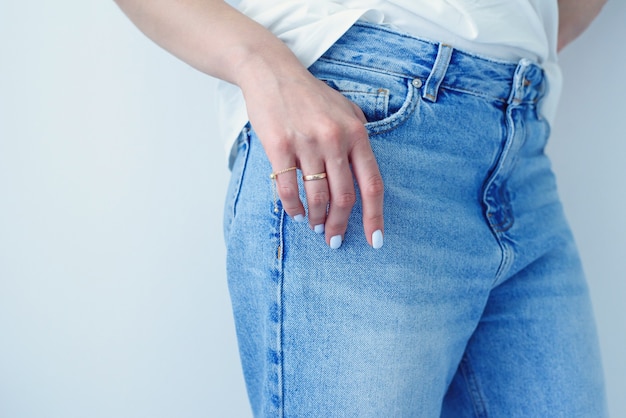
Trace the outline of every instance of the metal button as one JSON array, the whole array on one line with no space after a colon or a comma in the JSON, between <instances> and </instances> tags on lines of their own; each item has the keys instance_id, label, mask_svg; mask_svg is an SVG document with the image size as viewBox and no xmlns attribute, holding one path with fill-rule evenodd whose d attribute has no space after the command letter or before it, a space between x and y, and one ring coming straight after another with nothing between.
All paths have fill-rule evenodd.
<instances>
[{"instance_id":1,"label":"metal button","mask_svg":"<svg viewBox=\"0 0 626 418\"><path fill-rule=\"evenodd\" d=\"M423 84L421 80L417 78L416 78L412 80L412 85L416 88L421 88Z\"/></svg>"}]
</instances>

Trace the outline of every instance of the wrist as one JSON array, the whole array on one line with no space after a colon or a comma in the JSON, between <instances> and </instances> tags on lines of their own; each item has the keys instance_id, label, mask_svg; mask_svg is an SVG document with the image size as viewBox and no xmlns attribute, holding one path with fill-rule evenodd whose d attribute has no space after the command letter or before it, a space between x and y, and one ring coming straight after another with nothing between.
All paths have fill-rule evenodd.
<instances>
[{"instance_id":1,"label":"wrist","mask_svg":"<svg viewBox=\"0 0 626 418\"><path fill-rule=\"evenodd\" d=\"M277 39L278 45L261 45L250 48L243 47L234 57L233 55L231 78L233 83L240 87L244 92L252 88L261 86L276 87L283 81L295 81L308 79L311 75L287 46Z\"/></svg>"}]
</instances>

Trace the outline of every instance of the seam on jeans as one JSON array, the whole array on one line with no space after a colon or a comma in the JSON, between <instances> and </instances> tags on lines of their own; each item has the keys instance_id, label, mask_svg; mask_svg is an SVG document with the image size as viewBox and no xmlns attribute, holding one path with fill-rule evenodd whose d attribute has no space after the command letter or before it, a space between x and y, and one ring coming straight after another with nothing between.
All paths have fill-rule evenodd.
<instances>
[{"instance_id":1,"label":"seam on jeans","mask_svg":"<svg viewBox=\"0 0 626 418\"><path fill-rule=\"evenodd\" d=\"M275 204L272 200L268 206L268 211L272 220L272 227L269 244L273 246L271 278L275 291L272 306L268 307L273 317L268 326L270 330L267 343L268 354L266 380L264 384L267 397L263 405L264 412L262 416L269 416L279 418L284 418L284 371L283 328L284 306L283 301L284 265L283 261L285 256L284 241L284 227L286 215L281 201L277 200L279 211L275 212Z\"/></svg>"},{"instance_id":2,"label":"seam on jeans","mask_svg":"<svg viewBox=\"0 0 626 418\"><path fill-rule=\"evenodd\" d=\"M488 179L483 187L483 194L482 199L485 210L487 223L491 230L500 248L502 256L500 265L495 275L492 285L493 287L502 279L513 263L515 254L512 249L504 242L503 238L506 238L506 231L512 227L515 215L511 206L510 200L503 195L499 196L500 204L500 208L493 207L488 201L487 195L497 179L507 175L506 171L503 172L505 164L514 165L514 161L507 161L515 158L514 152L518 152L521 146L515 150L514 146L517 136L517 132L524 129L523 120L520 126L516 125L513 115L513 111L520 107L517 105L510 105L506 107L505 116L505 125L503 133L506 137L503 147L497 158L495 165ZM497 224L491 224L490 208L506 211L506 218L503 223ZM509 218L510 224L505 223ZM506 187L503 181L502 187Z\"/></svg>"},{"instance_id":3,"label":"seam on jeans","mask_svg":"<svg viewBox=\"0 0 626 418\"><path fill-rule=\"evenodd\" d=\"M448 70L450 62L452 57L453 49L450 45L443 44L439 44L437 55L433 64L429 75L426 81L423 85L423 97L432 102L436 102L439 90Z\"/></svg>"},{"instance_id":4,"label":"seam on jeans","mask_svg":"<svg viewBox=\"0 0 626 418\"><path fill-rule=\"evenodd\" d=\"M426 79L429 74L425 70L423 74L420 74L395 72L385 68L381 68L369 65L361 65L335 58L321 57L317 61L354 68L361 70L369 71L393 77L413 79L414 78ZM487 94L477 90L463 88L450 85L443 82L439 88L442 89L446 89L460 92L507 103L509 99L497 96ZM537 103L539 99L531 99L520 101L519 104L532 103Z\"/></svg>"},{"instance_id":5,"label":"seam on jeans","mask_svg":"<svg viewBox=\"0 0 626 418\"><path fill-rule=\"evenodd\" d=\"M464 353L460 366L461 372L464 378L474 411L477 418L487 418L488 416L486 404L479 385L478 380L470 364L469 356Z\"/></svg>"},{"instance_id":6,"label":"seam on jeans","mask_svg":"<svg viewBox=\"0 0 626 418\"><path fill-rule=\"evenodd\" d=\"M490 224L494 229L494 231L499 233L508 231L514 224L514 220L511 216L507 216L504 221L499 223L494 223L490 222ZM488 213L487 216L489 218L493 218L495 215Z\"/></svg>"},{"instance_id":7,"label":"seam on jeans","mask_svg":"<svg viewBox=\"0 0 626 418\"><path fill-rule=\"evenodd\" d=\"M250 140L248 130L242 134L245 135L245 141L242 137L241 149L237 152L242 152L242 159L243 157L242 166L243 164L237 183L236 188L232 196L232 210L231 215L233 220L236 216L237 212L237 206L239 199L244 176L245 176L246 171L249 152L249 144Z\"/></svg>"},{"instance_id":8,"label":"seam on jeans","mask_svg":"<svg viewBox=\"0 0 626 418\"><path fill-rule=\"evenodd\" d=\"M486 94L480 91L470 89L466 89L445 84L442 83L439 89L442 90L448 90L453 91L464 94L467 94L491 100L495 100L506 104L508 99L497 96Z\"/></svg>"},{"instance_id":9,"label":"seam on jeans","mask_svg":"<svg viewBox=\"0 0 626 418\"><path fill-rule=\"evenodd\" d=\"M284 244L284 227L286 215L284 209L279 214L278 231L278 243L276 263L277 283L276 303L278 304L278 308L279 318L276 324L276 349L278 353L278 361L276 365L277 369L276 371L278 380L277 383L276 393L279 398L277 416L279 418L284 418L284 405L285 401L284 388L284 350L283 344L284 336L283 332L284 312L284 257L285 253Z\"/></svg>"},{"instance_id":10,"label":"seam on jeans","mask_svg":"<svg viewBox=\"0 0 626 418\"><path fill-rule=\"evenodd\" d=\"M223 225L223 234L225 243L227 250L230 246L230 236L237 213L237 207L239 200L244 176L246 172L249 146L249 140L248 133L244 131L240 135L238 140L236 160L241 158L241 170L238 172L232 172L233 167L230 168L231 172L231 178L229 181L229 187L228 191L231 192L225 197ZM242 139L245 134L246 140ZM230 188L231 184L233 185L233 189Z\"/></svg>"},{"instance_id":11,"label":"seam on jeans","mask_svg":"<svg viewBox=\"0 0 626 418\"><path fill-rule=\"evenodd\" d=\"M412 82L408 80L407 91L407 95L403 104L399 110L386 118L374 122L366 123L365 126L370 137L377 135L379 135L392 130L396 128L407 120L416 110L421 97L417 92L419 89L413 86Z\"/></svg>"},{"instance_id":12,"label":"seam on jeans","mask_svg":"<svg viewBox=\"0 0 626 418\"><path fill-rule=\"evenodd\" d=\"M505 180L497 190L498 194L499 208L498 212L501 214L502 220L501 222L495 222L494 218L496 214L489 212L487 213L487 217L490 224L494 231L498 233L502 233L507 231L512 228L515 222L515 215L511 203L510 192L508 192L508 182Z\"/></svg>"},{"instance_id":13,"label":"seam on jeans","mask_svg":"<svg viewBox=\"0 0 626 418\"><path fill-rule=\"evenodd\" d=\"M462 88L449 85L445 84L440 85L440 90L448 90L457 92L465 94L468 94L487 99L494 100L505 103L508 103L508 98L505 98L486 94L480 91ZM525 100L520 99L515 101L515 105L535 105L539 102L539 98L534 98Z\"/></svg>"},{"instance_id":14,"label":"seam on jeans","mask_svg":"<svg viewBox=\"0 0 626 418\"><path fill-rule=\"evenodd\" d=\"M504 242L502 240L499 234L496 234L497 240L500 247L502 256L501 263L495 275L491 286L494 288L500 282L507 272L509 272L514 260L514 255L511 250L509 246Z\"/></svg>"},{"instance_id":15,"label":"seam on jeans","mask_svg":"<svg viewBox=\"0 0 626 418\"><path fill-rule=\"evenodd\" d=\"M333 64L338 64L344 66L378 73L390 76L406 79L406 78L411 79L418 77L421 78L425 78L429 75L425 71L424 74L419 75L413 74L408 74L391 71L389 69L376 67L375 66L354 64L354 62L346 61L334 58L321 57L317 61Z\"/></svg>"},{"instance_id":16,"label":"seam on jeans","mask_svg":"<svg viewBox=\"0 0 626 418\"><path fill-rule=\"evenodd\" d=\"M506 212L506 216L511 220L511 224L506 227L500 226L494 229L501 248L503 257L501 267L496 275L492 286L494 287L506 279L505 275L510 269L513 264L515 256L515 249L510 245L508 245L507 232L513 225L515 218L515 213L513 209L510 197L501 196L501 200L505 203L503 208ZM509 105L506 112L507 129L510 145L506 151L510 160L508 164L512 167L508 172L512 171L517 161L519 150L523 147L526 140L526 130L524 117L520 119L517 125L513 116L513 112L521 108L519 105ZM515 153L511 153L513 142L517 140L522 142L516 148Z\"/></svg>"}]
</instances>

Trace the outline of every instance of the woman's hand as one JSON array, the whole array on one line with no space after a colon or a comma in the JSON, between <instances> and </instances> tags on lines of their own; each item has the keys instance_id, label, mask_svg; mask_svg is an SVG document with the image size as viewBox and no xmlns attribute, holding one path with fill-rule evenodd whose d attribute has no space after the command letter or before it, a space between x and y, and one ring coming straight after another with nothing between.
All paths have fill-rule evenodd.
<instances>
[{"instance_id":1,"label":"woman's hand","mask_svg":"<svg viewBox=\"0 0 626 418\"><path fill-rule=\"evenodd\" d=\"M360 108L342 95L314 77L297 63L290 60L277 65L263 57L250 60L249 69L241 68L241 72L247 74L239 81L245 97L251 124L262 143L275 172L294 166L299 167L304 175L326 173L327 178L304 182L310 228L322 233L325 225L326 241L333 249L341 245L351 210L356 200L354 182L356 178L362 200L364 229L368 242L375 248L382 246L383 217L383 182L364 125L367 121ZM276 176L278 194L287 213L297 221L306 214L299 197L296 171L288 171Z\"/></svg>"},{"instance_id":2,"label":"woman's hand","mask_svg":"<svg viewBox=\"0 0 626 418\"><path fill-rule=\"evenodd\" d=\"M251 123L261 141L275 172L297 165L305 175L326 172L326 179L305 182L309 222L318 232L325 226L327 243L335 249L341 244L351 210L355 202L354 178L356 179L362 198L364 231L369 244L378 249L382 244L383 222L383 183L364 127L365 119L361 110L343 96L312 76L300 63L286 45L265 28L221 0L115 0L135 24L151 39L190 65L201 71L239 86L244 94ZM288 171L276 177L279 196L286 212L297 220L305 215L303 206L299 199L295 171Z\"/></svg>"}]
</instances>

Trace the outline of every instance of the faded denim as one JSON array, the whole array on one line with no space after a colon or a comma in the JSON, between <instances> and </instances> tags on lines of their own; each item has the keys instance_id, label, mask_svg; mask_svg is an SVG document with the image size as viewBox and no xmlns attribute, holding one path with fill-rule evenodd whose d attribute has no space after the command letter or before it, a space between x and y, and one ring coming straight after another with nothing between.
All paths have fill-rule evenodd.
<instances>
[{"instance_id":1,"label":"faded denim","mask_svg":"<svg viewBox=\"0 0 626 418\"><path fill-rule=\"evenodd\" d=\"M367 129L385 184L385 244L379 251L369 247L363 235L360 204L354 207L343 245L334 251L304 223L295 223L274 201L269 162L253 130L246 128L240 136L225 208L224 229L228 252L228 277L243 367L253 413L258 417L605 417L606 413L598 345L588 291L573 238L564 216L549 160L544 152L550 129L537 110L546 89L542 68L526 59L514 64L484 58L361 22L351 29L309 70L361 106L368 119Z\"/></svg>"}]
</instances>

